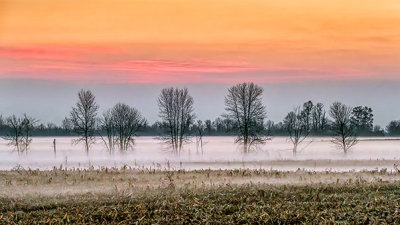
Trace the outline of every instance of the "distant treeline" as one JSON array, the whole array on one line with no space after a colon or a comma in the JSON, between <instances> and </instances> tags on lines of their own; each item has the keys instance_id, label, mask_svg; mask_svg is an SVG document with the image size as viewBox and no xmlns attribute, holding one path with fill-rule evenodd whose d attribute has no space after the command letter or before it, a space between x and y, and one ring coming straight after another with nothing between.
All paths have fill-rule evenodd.
<instances>
[{"instance_id":1,"label":"distant treeline","mask_svg":"<svg viewBox=\"0 0 400 225\"><path fill-rule=\"evenodd\" d=\"M358 136L400 136L400 120L396 121L392 121L387 125L385 129L377 125L374 126L374 116L373 111L370 107L364 106L358 106L353 108L351 122ZM310 101L303 104L303 108L309 108L311 117L311 131L309 136L330 136L334 134L331 126L332 122L327 116L323 104L319 103L315 104ZM203 136L234 136L233 127L233 121L222 116L212 120L206 120L202 121L198 120L195 124L191 125L188 130L188 134L196 134L198 128L196 124L199 123L203 124ZM31 133L32 136L78 136L74 131L70 119L66 117L62 122L61 126L51 123L44 124L39 122L34 124ZM284 121L275 122L267 119L262 130L262 134L269 136L288 136L288 132ZM165 134L165 124L158 121L152 124L145 123L137 134L140 136L161 136ZM0 115L0 135L5 136L13 130L7 122L5 117ZM102 135L106 134L105 128L99 125L96 129L95 134Z\"/></svg>"},{"instance_id":2,"label":"distant treeline","mask_svg":"<svg viewBox=\"0 0 400 225\"><path fill-rule=\"evenodd\" d=\"M144 116L133 106L118 102L111 108L100 112L100 107L97 103L94 93L89 90L80 90L77 101L72 107L69 116L65 117L60 126L53 124L44 125L38 120L25 114L21 116L12 115L4 118L0 115L0 133L19 153L28 152L33 136L74 136L73 144L83 143L86 153L89 154L90 146L98 140L102 141L110 153L116 150L125 151L132 148L135 143L135 136L156 136L165 143L169 145L175 154L180 154L185 144L192 141L191 137L195 137L196 147L203 150L203 136L215 136L230 135L235 136L234 142L242 145L244 154L250 152L255 146L265 144L269 136L288 136L293 145L293 154L296 155L298 146L309 136L331 136L331 141L346 154L359 141L358 136L394 136L400 134L400 121L393 121L384 129L378 126L374 126L374 116L372 108L365 106L358 106L354 107L338 102L332 103L327 110L322 103L306 102L296 107L286 115L282 121L276 123L267 119L267 109L262 101L263 88L251 82L234 85L227 89L224 104L226 112L221 112L221 116L213 120L198 120L194 107L194 100L187 88L176 88L172 87L162 89L157 100L159 111L159 121L150 125ZM56 153L56 139L53 140L54 153Z\"/></svg>"}]
</instances>

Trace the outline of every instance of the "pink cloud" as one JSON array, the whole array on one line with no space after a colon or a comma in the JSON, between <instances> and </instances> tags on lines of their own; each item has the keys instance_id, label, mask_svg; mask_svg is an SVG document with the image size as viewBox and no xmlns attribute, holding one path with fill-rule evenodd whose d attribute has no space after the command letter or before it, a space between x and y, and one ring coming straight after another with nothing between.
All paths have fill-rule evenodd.
<instances>
[{"instance_id":1,"label":"pink cloud","mask_svg":"<svg viewBox=\"0 0 400 225\"><path fill-rule=\"evenodd\" d=\"M183 60L142 58L130 53L122 52L118 49L98 47L63 47L0 48L0 78L38 79L81 82L141 83L234 83L248 81L263 83L296 82L315 80L341 80L364 79L375 79L379 77L385 79L398 79L397 72L399 68L387 68L373 67L368 65L360 67L335 67L331 65L318 65L314 68L308 67L284 66L262 66L249 63L243 60L239 61L195 59L181 59Z\"/></svg>"},{"instance_id":2,"label":"pink cloud","mask_svg":"<svg viewBox=\"0 0 400 225\"><path fill-rule=\"evenodd\" d=\"M146 59L130 59L131 55L116 57L106 57L108 50L92 48L94 49L49 48L0 48L0 78L22 78L33 79L72 80L114 81L118 77L121 81L136 82L164 82L168 80L177 81L176 77L180 81L184 80L191 82L194 74L209 73L233 73L249 71L256 71L261 69L244 63L238 63L214 62L203 60L184 60L180 61L172 60ZM97 74L105 74L100 76Z\"/></svg>"}]
</instances>

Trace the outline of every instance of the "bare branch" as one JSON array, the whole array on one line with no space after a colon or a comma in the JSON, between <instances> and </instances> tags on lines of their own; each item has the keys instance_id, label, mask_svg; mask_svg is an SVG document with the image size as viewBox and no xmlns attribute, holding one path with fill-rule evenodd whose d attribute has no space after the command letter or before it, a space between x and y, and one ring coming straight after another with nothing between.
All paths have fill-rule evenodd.
<instances>
[{"instance_id":1,"label":"bare branch","mask_svg":"<svg viewBox=\"0 0 400 225\"><path fill-rule=\"evenodd\" d=\"M88 154L90 146L95 140L94 133L96 126L96 122L97 112L99 107L95 101L95 97L90 90L81 90L78 94L78 101L74 107L72 107L71 115L71 122L73 127L73 131L81 137L74 140L74 143L84 142L85 145L85 149Z\"/></svg>"},{"instance_id":2,"label":"bare branch","mask_svg":"<svg viewBox=\"0 0 400 225\"><path fill-rule=\"evenodd\" d=\"M343 104L339 102L334 102L330 108L330 115L333 120L332 125L332 129L334 132L334 136L332 142L333 143L343 150L345 154L349 151L349 149L358 143L358 140L353 127L351 124L352 107Z\"/></svg>"},{"instance_id":3,"label":"bare branch","mask_svg":"<svg viewBox=\"0 0 400 225\"><path fill-rule=\"evenodd\" d=\"M228 94L225 98L225 107L226 113L224 117L233 122L233 129L236 131L237 135L235 142L243 144L245 153L246 151L247 153L252 145L265 143L266 139L262 136L262 132L264 129L263 122L266 116L265 108L261 100L263 89L253 83L243 83L234 86L228 89Z\"/></svg>"},{"instance_id":4,"label":"bare branch","mask_svg":"<svg viewBox=\"0 0 400 225\"><path fill-rule=\"evenodd\" d=\"M158 100L159 111L159 115L163 122L163 126L166 130L168 135L164 137L161 137L165 142L171 146L174 152L179 154L182 149L183 144L189 141L188 136L189 128L195 118L193 106L193 98L189 95L187 87L183 89L173 88L166 88L162 90Z\"/></svg>"}]
</instances>

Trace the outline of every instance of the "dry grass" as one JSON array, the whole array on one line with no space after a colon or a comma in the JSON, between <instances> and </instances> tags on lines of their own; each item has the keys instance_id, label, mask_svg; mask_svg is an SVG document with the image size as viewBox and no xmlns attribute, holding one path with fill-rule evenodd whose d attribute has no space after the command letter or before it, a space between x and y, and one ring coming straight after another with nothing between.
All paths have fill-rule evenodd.
<instances>
[{"instance_id":1,"label":"dry grass","mask_svg":"<svg viewBox=\"0 0 400 225\"><path fill-rule=\"evenodd\" d=\"M155 224L222 223L231 224L246 223L250 224L261 223L281 223L285 224L300 223L377 223L382 222L399 223L400 197L400 173L383 170L364 172L309 172L305 171L285 172L262 170L215 170L183 171L133 170L125 167L121 169L81 170L64 170L56 169L48 171L17 170L0 172L0 224L18 223L23 224L41 223L50 224L73 223L92 223L130 224L136 222L140 224Z\"/></svg>"},{"instance_id":2,"label":"dry grass","mask_svg":"<svg viewBox=\"0 0 400 225\"><path fill-rule=\"evenodd\" d=\"M284 172L272 170L200 170L190 171L178 170L174 171L154 170L140 170L125 167L121 168L107 168L99 170L90 169L86 170L74 170L54 169L49 171L29 170L20 169L11 171L0 171L0 196L13 197L22 197L28 195L52 196L54 195L92 193L113 193L115 190L133 192L137 190L163 188L169 186L172 178L177 188L186 187L192 188L205 187L211 187L229 184L231 185L235 184L239 185L246 184L267 184L280 185L284 184L305 185L324 183L345 183L357 180L363 180L367 182L384 181L391 182L400 181L400 173L396 172L388 171L384 169L380 170L360 172L332 172L328 171L320 172L312 172L301 170L294 172Z\"/></svg>"}]
</instances>

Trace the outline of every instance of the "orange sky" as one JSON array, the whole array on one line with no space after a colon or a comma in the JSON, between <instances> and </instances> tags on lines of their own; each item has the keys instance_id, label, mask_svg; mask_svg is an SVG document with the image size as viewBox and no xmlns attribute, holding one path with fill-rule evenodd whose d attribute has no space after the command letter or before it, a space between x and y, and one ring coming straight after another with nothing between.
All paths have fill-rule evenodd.
<instances>
[{"instance_id":1,"label":"orange sky","mask_svg":"<svg viewBox=\"0 0 400 225\"><path fill-rule=\"evenodd\" d=\"M253 81L265 83L282 82L296 82L304 80L383 79L400 79L400 0L311 0L283 1L241 0L144 0L0 0L0 78L13 78L52 79L56 80L142 83L165 82L178 83L193 82L230 83L244 81Z\"/></svg>"}]
</instances>

